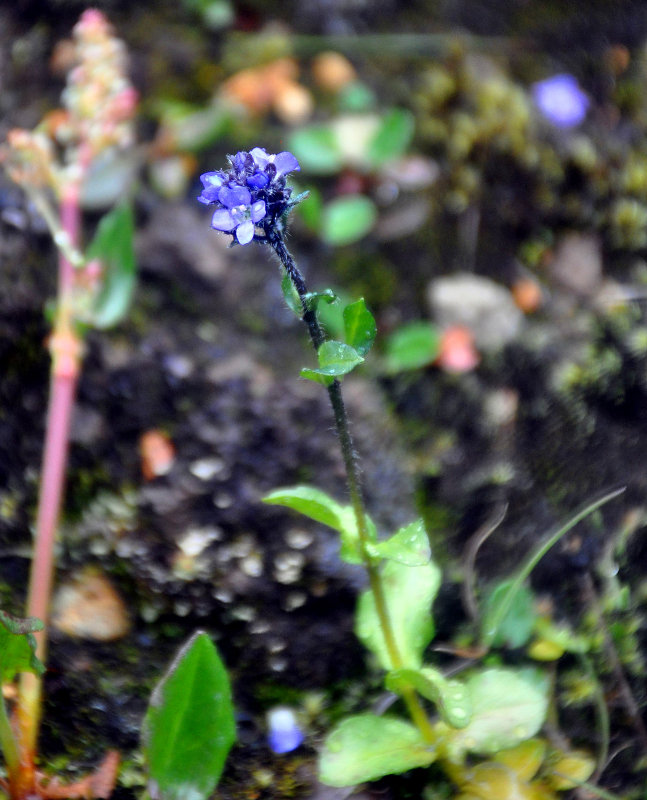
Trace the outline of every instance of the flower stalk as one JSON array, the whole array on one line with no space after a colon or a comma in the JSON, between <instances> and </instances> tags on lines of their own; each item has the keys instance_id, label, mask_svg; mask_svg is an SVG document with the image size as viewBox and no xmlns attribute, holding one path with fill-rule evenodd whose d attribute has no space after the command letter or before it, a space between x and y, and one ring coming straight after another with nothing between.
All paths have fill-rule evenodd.
<instances>
[{"instance_id":1,"label":"flower stalk","mask_svg":"<svg viewBox=\"0 0 647 800\"><path fill-rule=\"evenodd\" d=\"M95 159L106 150L125 148L133 142L132 120L138 98L126 75L126 50L101 12L90 8L84 12L74 30L76 63L70 72L63 96L63 109L47 118L33 131L15 129L8 133L7 145L0 150L0 157L10 177L26 191L44 218L59 252L57 302L53 330L48 343L51 359L50 388L33 555L28 589L27 615L41 620L45 626L35 634L37 658L45 662L47 649L47 630L55 564L55 542L64 493L71 421L82 360L83 344L79 323L85 306L91 307L98 284L93 278L96 264L88 263L80 249L82 186ZM42 710L42 676L22 671L18 688L14 725L0 715L0 742L7 766L11 800L25 800L31 796L53 797L54 788L44 788L36 771L36 750Z\"/></svg>"},{"instance_id":2,"label":"flower stalk","mask_svg":"<svg viewBox=\"0 0 647 800\"><path fill-rule=\"evenodd\" d=\"M309 302L305 280L285 244L283 236L287 214L303 197L291 198L292 189L286 185L286 174L300 169L297 159L287 151L272 155L257 147L248 152L243 151L229 157L230 169L205 173L201 177L203 191L197 199L205 205L216 205L211 224L213 229L233 235L235 243L243 245L253 241L269 245L277 256L300 300L301 316L307 327L316 353L327 340L317 318L315 306ZM382 635L393 668L398 669L404 666L389 614L381 573L368 548L371 540L356 458L339 380L334 377L327 385L344 463L348 490L355 519L362 562L367 572ZM402 695L411 717L426 742L433 743L435 736L414 689L405 689Z\"/></svg>"}]
</instances>

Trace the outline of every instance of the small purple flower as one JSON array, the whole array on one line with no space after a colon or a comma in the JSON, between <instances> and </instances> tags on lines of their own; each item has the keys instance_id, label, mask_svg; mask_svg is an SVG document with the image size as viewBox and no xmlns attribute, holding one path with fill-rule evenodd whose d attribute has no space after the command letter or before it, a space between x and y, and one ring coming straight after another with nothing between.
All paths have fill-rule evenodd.
<instances>
[{"instance_id":1,"label":"small purple flower","mask_svg":"<svg viewBox=\"0 0 647 800\"><path fill-rule=\"evenodd\" d=\"M222 205L214 212L211 224L212 228L225 232L235 231L236 238L240 244L244 245L250 242L254 236L255 223L259 222L265 215L265 203L262 199L253 202L249 190L240 186L231 186L225 185L218 190L217 201Z\"/></svg>"},{"instance_id":2,"label":"small purple flower","mask_svg":"<svg viewBox=\"0 0 647 800\"><path fill-rule=\"evenodd\" d=\"M286 185L286 174L300 169L297 159L287 151L276 154L269 154L262 148L257 147L249 151L240 151L234 156L229 156L230 169L223 171L207 172L200 176L204 188L198 199L201 203L217 206L212 218L212 228L232 234L240 244L246 244L253 240L267 241L267 231L276 225L282 225L281 219L301 198L291 199L292 189Z\"/></svg>"},{"instance_id":3,"label":"small purple flower","mask_svg":"<svg viewBox=\"0 0 647 800\"><path fill-rule=\"evenodd\" d=\"M304 735L299 727L294 711L287 707L283 707L279 706L272 709L267 713L268 733L268 742L271 749L274 753L281 754L291 752L301 745L304 739Z\"/></svg>"},{"instance_id":4,"label":"small purple flower","mask_svg":"<svg viewBox=\"0 0 647 800\"><path fill-rule=\"evenodd\" d=\"M577 81L571 74L558 74L532 85L532 95L535 104L543 116L558 127L565 128L571 128L581 123L584 119L591 101L580 87Z\"/></svg>"}]
</instances>

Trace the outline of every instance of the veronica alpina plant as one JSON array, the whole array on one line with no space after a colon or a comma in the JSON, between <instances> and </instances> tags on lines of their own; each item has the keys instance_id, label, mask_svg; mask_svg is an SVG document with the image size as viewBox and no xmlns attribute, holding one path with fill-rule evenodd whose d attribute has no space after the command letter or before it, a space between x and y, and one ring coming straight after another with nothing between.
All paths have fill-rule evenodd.
<instances>
[{"instance_id":1,"label":"veronica alpina plant","mask_svg":"<svg viewBox=\"0 0 647 800\"><path fill-rule=\"evenodd\" d=\"M229 169L202 174L201 202L215 206L211 227L234 237L232 243L269 245L279 258L283 274L282 287L287 304L306 324L318 358L318 367L301 369L301 376L324 384L329 395L345 467L350 505L342 504L314 487L298 486L275 490L263 499L268 503L286 506L336 530L341 538L340 559L365 566L370 587L359 596L355 632L386 672L385 687L404 701L411 722L392 715L360 714L343 719L326 738L320 757L320 780L332 786L347 786L439 762L465 799L497 800L513 796L530 800L556 800L555 791L573 784L556 785L542 765L548 750L545 742L534 738L546 718L549 699L549 678L539 667L471 669L465 679L447 678L437 667L425 662L425 652L435 632L431 607L441 584L440 568L433 562L423 521L418 519L387 538L378 538L376 525L366 512L358 468L341 389L341 379L365 359L376 335L375 321L361 298L343 308L345 342L327 339L316 316L319 302L336 302L333 292L309 292L304 279L284 241L288 213L304 195L293 198L285 177L300 168L296 158L288 151L273 155L258 147L229 157ZM482 657L494 646L531 569L550 547L585 516L618 494L616 490L589 504L538 549L513 579L500 587L495 603L490 603L474 658ZM271 723L271 745L275 752L287 752L302 741L291 717L282 710L279 720ZM590 757L577 760L577 780L585 780L593 769ZM472 768L468 759L471 753L490 758ZM435 705L435 716L429 716L424 703Z\"/></svg>"}]
</instances>

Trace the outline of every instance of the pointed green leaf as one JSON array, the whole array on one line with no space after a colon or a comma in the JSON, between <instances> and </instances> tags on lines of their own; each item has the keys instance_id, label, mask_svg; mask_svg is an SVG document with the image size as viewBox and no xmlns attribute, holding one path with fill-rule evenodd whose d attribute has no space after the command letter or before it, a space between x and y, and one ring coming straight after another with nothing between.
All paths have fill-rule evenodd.
<instances>
[{"instance_id":1,"label":"pointed green leaf","mask_svg":"<svg viewBox=\"0 0 647 800\"><path fill-rule=\"evenodd\" d=\"M441 575L439 568L432 562L422 566L406 566L394 561L387 561L382 571L382 580L389 617L404 667L416 669L421 666L423 652L434 635L434 625L430 607L440 587ZM355 630L358 637L368 649L374 652L383 668L391 671L395 667L388 653L372 592L368 589L359 597Z\"/></svg>"},{"instance_id":2,"label":"pointed green leaf","mask_svg":"<svg viewBox=\"0 0 647 800\"><path fill-rule=\"evenodd\" d=\"M119 322L125 315L130 305L135 287L134 223L132 208L127 202L114 209L103 217L99 224L97 232L86 254L88 261L98 259L103 266L102 285L88 319L91 324L98 328L105 329Z\"/></svg>"},{"instance_id":3,"label":"pointed green leaf","mask_svg":"<svg viewBox=\"0 0 647 800\"><path fill-rule=\"evenodd\" d=\"M403 669L395 670L388 673L385 680L386 689L401 694L408 688L413 688L425 698L435 703L442 718L445 722L455 728L464 728L470 721L472 712L470 695L466 686L462 681L451 679L446 679L439 671L429 667L424 667L419 670Z\"/></svg>"},{"instance_id":4,"label":"pointed green leaf","mask_svg":"<svg viewBox=\"0 0 647 800\"><path fill-rule=\"evenodd\" d=\"M32 633L38 631L43 630L44 626L41 620L32 617L26 618L18 618L0 610L0 683L9 682L13 680L16 674L23 672L31 672L40 676L44 671L44 666L35 655L36 643Z\"/></svg>"},{"instance_id":5,"label":"pointed green leaf","mask_svg":"<svg viewBox=\"0 0 647 800\"><path fill-rule=\"evenodd\" d=\"M413 725L398 718L364 714L346 718L327 736L319 763L319 775L321 783L336 787L352 786L361 782L374 780L388 774L398 774L417 767L429 766L436 759L436 747L425 743L419 731Z\"/></svg>"},{"instance_id":6,"label":"pointed green leaf","mask_svg":"<svg viewBox=\"0 0 647 800\"><path fill-rule=\"evenodd\" d=\"M509 602L509 592L513 581L509 579L497 583L484 602L483 619L483 631L494 629L497 634L490 640L493 647L506 646L513 648L518 648L524 646L531 636L537 616L534 607L534 596L528 587L524 585L517 590L511 602ZM501 604L505 604L506 612L501 616ZM495 627L495 620L499 620Z\"/></svg>"},{"instance_id":7,"label":"pointed green leaf","mask_svg":"<svg viewBox=\"0 0 647 800\"><path fill-rule=\"evenodd\" d=\"M398 158L404 154L412 139L414 131L414 117L410 112L403 109L393 109L382 118L380 125L370 144L368 152L368 158L374 166L380 166L389 161Z\"/></svg>"},{"instance_id":8,"label":"pointed green leaf","mask_svg":"<svg viewBox=\"0 0 647 800\"><path fill-rule=\"evenodd\" d=\"M512 747L536 734L545 720L548 704L550 686L547 675L539 669L531 668L518 669L494 668L475 672L466 682L472 706L472 716L469 725L452 733L451 747L456 752L470 752L487 755L495 753L503 749Z\"/></svg>"},{"instance_id":9,"label":"pointed green leaf","mask_svg":"<svg viewBox=\"0 0 647 800\"><path fill-rule=\"evenodd\" d=\"M320 523L332 528L341 534L341 546L340 557L348 563L357 564L363 563L354 511L350 505L343 506L324 492L310 486L297 486L275 490L264 497L263 501L270 504L280 505L295 510ZM377 535L373 521L366 514L366 522L370 539L374 541Z\"/></svg>"},{"instance_id":10,"label":"pointed green leaf","mask_svg":"<svg viewBox=\"0 0 647 800\"><path fill-rule=\"evenodd\" d=\"M202 632L196 632L182 648L165 675L153 691L144 721L142 733L142 745L149 772L149 792L152 800L207 800L218 782L230 749L235 740L235 723L228 675L215 647L208 636Z\"/></svg>"},{"instance_id":11,"label":"pointed green leaf","mask_svg":"<svg viewBox=\"0 0 647 800\"><path fill-rule=\"evenodd\" d=\"M270 504L280 505L294 510L314 520L330 527L341 533L344 528L344 507L324 492L312 487L301 485L300 486L290 487L274 490L263 498L263 502Z\"/></svg>"},{"instance_id":12,"label":"pointed green leaf","mask_svg":"<svg viewBox=\"0 0 647 800\"><path fill-rule=\"evenodd\" d=\"M393 373L406 370L417 369L429 365L438 357L440 344L440 336L437 330L431 323L423 322L412 322L399 327L386 341L386 366L388 371Z\"/></svg>"},{"instance_id":13,"label":"pointed green leaf","mask_svg":"<svg viewBox=\"0 0 647 800\"><path fill-rule=\"evenodd\" d=\"M422 519L419 519L400 529L391 538L370 545L367 549L370 555L376 558L381 558L393 560L409 566L420 566L428 563L431 558L431 551L427 534Z\"/></svg>"},{"instance_id":14,"label":"pointed green leaf","mask_svg":"<svg viewBox=\"0 0 647 800\"><path fill-rule=\"evenodd\" d=\"M342 342L331 340L323 343L317 352L319 363L319 369L301 369L301 377L318 380L320 376L326 378L334 378L346 374L364 360L354 348Z\"/></svg>"},{"instance_id":15,"label":"pointed green leaf","mask_svg":"<svg viewBox=\"0 0 647 800\"><path fill-rule=\"evenodd\" d=\"M349 194L333 200L323 207L321 222L321 237L325 243L335 246L341 246L353 243L367 235L373 227L377 218L377 210L373 201L364 195L357 194L353 195Z\"/></svg>"},{"instance_id":16,"label":"pointed green leaf","mask_svg":"<svg viewBox=\"0 0 647 800\"><path fill-rule=\"evenodd\" d=\"M282 273L281 288L284 298L289 309L294 312L297 317L301 319L303 315L303 309L299 295L287 273L282 267L281 269Z\"/></svg>"},{"instance_id":17,"label":"pointed green leaf","mask_svg":"<svg viewBox=\"0 0 647 800\"><path fill-rule=\"evenodd\" d=\"M364 358L371 348L375 338L377 331L375 320L372 314L366 307L364 299L362 298L357 301L345 307L343 313L345 336L346 343L352 347Z\"/></svg>"}]
</instances>

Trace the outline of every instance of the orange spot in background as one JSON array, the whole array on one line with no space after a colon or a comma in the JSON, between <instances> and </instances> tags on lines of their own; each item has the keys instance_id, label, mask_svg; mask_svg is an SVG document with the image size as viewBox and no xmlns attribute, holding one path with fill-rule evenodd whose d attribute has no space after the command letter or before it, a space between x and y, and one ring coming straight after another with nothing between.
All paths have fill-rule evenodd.
<instances>
[{"instance_id":1,"label":"orange spot in background","mask_svg":"<svg viewBox=\"0 0 647 800\"><path fill-rule=\"evenodd\" d=\"M141 457L142 477L147 481L166 474L171 470L175 459L175 449L172 442L168 436L159 430L149 430L142 434L139 441L139 450Z\"/></svg>"},{"instance_id":2,"label":"orange spot in background","mask_svg":"<svg viewBox=\"0 0 647 800\"><path fill-rule=\"evenodd\" d=\"M530 278L521 278L515 282L512 288L512 295L515 303L525 314L533 313L539 309L543 303L543 293L540 285L534 280Z\"/></svg>"},{"instance_id":3,"label":"orange spot in background","mask_svg":"<svg viewBox=\"0 0 647 800\"><path fill-rule=\"evenodd\" d=\"M439 354L435 361L436 365L448 372L459 373L470 371L480 363L480 357L475 346L473 332L468 328L461 325L455 325L446 329L441 337Z\"/></svg>"}]
</instances>

